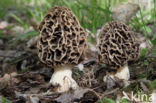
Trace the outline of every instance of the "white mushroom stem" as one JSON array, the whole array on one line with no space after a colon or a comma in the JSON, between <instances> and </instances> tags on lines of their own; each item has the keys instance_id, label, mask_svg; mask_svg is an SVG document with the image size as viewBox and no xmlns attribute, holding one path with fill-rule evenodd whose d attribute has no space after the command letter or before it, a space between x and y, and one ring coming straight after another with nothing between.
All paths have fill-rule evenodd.
<instances>
[{"instance_id":1,"label":"white mushroom stem","mask_svg":"<svg viewBox=\"0 0 156 103\"><path fill-rule=\"evenodd\" d=\"M127 64L123 66L124 67L119 68L115 74L109 74L105 76L104 76L103 80L106 81L108 76L112 78L113 80L115 76L116 77L122 80L126 80L125 81L129 80L130 76L129 69L128 70L128 65Z\"/></svg>"},{"instance_id":2,"label":"white mushroom stem","mask_svg":"<svg viewBox=\"0 0 156 103\"><path fill-rule=\"evenodd\" d=\"M72 77L72 71L70 66L60 66L62 67L58 67L54 69L54 72L51 78L50 83L51 83L55 86L58 85L58 87L56 91L57 92L66 92L70 90L70 89L74 89L78 88L78 86L76 82Z\"/></svg>"},{"instance_id":3,"label":"white mushroom stem","mask_svg":"<svg viewBox=\"0 0 156 103\"><path fill-rule=\"evenodd\" d=\"M125 80L129 80L130 76L128 65L127 64L125 65L119 69L118 70L116 74L114 75L120 79Z\"/></svg>"}]
</instances>

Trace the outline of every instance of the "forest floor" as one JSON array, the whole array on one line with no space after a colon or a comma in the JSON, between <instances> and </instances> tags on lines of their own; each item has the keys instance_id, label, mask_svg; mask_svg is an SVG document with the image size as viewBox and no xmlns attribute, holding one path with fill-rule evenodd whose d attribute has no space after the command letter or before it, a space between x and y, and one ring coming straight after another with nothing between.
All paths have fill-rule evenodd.
<instances>
[{"instance_id":1,"label":"forest floor","mask_svg":"<svg viewBox=\"0 0 156 103\"><path fill-rule=\"evenodd\" d=\"M94 24L90 27L89 21L90 15L86 16L88 20L84 19L86 22L82 21L83 27L88 30L93 31L88 33L88 42L90 48L88 48L87 53L86 59L80 64L84 66L83 71L81 67L77 66L73 68L73 77L80 86L77 90L72 90L68 92L64 93L56 93L52 91L57 87L52 86L49 81L53 73L53 68L49 68L45 65L41 63L37 55L36 45L39 33L36 31L36 22L30 18L30 20L25 16L25 12L17 13L16 9L10 8L9 10L14 13L19 15L12 15L11 17L9 13L5 16L7 19L0 20L0 103L140 103L147 102L156 103L156 46L156 20L151 20L147 23L138 23L141 29L144 29L136 31L141 42L146 44L146 48L142 49L140 58L136 62L132 62L128 63L130 72L130 81L123 81L116 78L116 82L109 77L107 82L103 82L103 78L106 74L108 67L102 65L97 62L96 42L96 33L92 33L96 29L96 32L102 26L101 21L98 21L100 25L96 25L97 27L94 28L95 22L93 21ZM134 18L137 20L132 22L137 24L134 25L137 27L138 18ZM76 4L74 4L75 9L80 9L75 7ZM93 10L89 8L88 12ZM95 15L96 20L98 18L96 14ZM129 21L129 25L131 25L131 21ZM25 25L25 20L28 24ZM37 18L33 13L31 14ZM107 14L106 18L110 16ZM110 12L104 11L107 13L105 15ZM91 11L91 15L94 16ZM122 98L126 96L128 98ZM144 35L147 33L149 35ZM151 96L153 98L151 101ZM100 17L103 18L103 15ZM91 29L93 26L93 30ZM86 5L80 5L85 6Z\"/></svg>"},{"instance_id":2,"label":"forest floor","mask_svg":"<svg viewBox=\"0 0 156 103\"><path fill-rule=\"evenodd\" d=\"M133 63L129 63L130 73L131 77L125 88L124 82L120 80L114 81L109 79L109 83L103 83L103 77L106 73L107 68L101 65L96 62L96 53L91 50L88 50L87 55L88 58L81 63L85 66L82 72L76 66L73 70L73 77L78 83L80 87L78 90L60 94L52 92L54 88L54 87L48 83L53 72L53 68L48 68L39 61L36 50L36 37L31 38L28 42L21 40L14 44L11 43L12 40L19 39L15 36L13 36L12 31L7 31L8 27L2 29L3 35L0 40L1 44L0 49L0 63L1 61L0 70L0 95L6 98L14 103L37 103L38 100L41 103L67 103L76 101L80 103L94 103L105 98L110 98L114 101L117 97L120 101L124 95L123 92L129 95L132 91L136 93L140 93L149 95L156 92L152 91L156 89L156 58L153 53L156 53L156 47L153 46L151 50L145 51L146 55L142 56L137 62ZM51 92L46 92L50 90ZM7 24L10 25L12 24ZM106 102L101 102L104 103Z\"/></svg>"}]
</instances>

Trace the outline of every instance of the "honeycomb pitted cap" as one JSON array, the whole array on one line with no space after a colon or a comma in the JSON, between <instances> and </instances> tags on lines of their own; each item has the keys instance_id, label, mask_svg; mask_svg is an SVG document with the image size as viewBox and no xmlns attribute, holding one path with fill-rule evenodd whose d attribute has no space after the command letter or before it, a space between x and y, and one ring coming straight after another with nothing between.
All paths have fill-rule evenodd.
<instances>
[{"instance_id":1,"label":"honeycomb pitted cap","mask_svg":"<svg viewBox=\"0 0 156 103\"><path fill-rule=\"evenodd\" d=\"M71 10L65 7L54 7L49 11L42 21L39 26L39 33L40 31L39 39L37 45L38 51L38 55L41 61L51 67L54 67L59 65L72 64L77 64L81 61L83 60L86 47L87 47L86 40L86 33L82 27L81 26L75 15L73 14Z\"/></svg>"},{"instance_id":2,"label":"honeycomb pitted cap","mask_svg":"<svg viewBox=\"0 0 156 103\"><path fill-rule=\"evenodd\" d=\"M137 60L140 54L139 44L135 36L135 32L134 32L127 26L123 23L115 21L107 24L103 27L100 33L99 40L99 42L97 46L98 50L98 58L99 62L103 63L107 65L112 69L117 69L121 67L127 63L129 61L133 61Z\"/></svg>"}]
</instances>

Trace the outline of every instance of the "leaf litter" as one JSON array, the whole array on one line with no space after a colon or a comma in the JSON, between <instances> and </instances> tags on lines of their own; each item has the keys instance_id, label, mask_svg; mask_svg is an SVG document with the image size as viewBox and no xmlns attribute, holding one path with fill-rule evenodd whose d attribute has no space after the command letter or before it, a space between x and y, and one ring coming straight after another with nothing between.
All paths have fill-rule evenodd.
<instances>
[{"instance_id":1,"label":"leaf litter","mask_svg":"<svg viewBox=\"0 0 156 103\"><path fill-rule=\"evenodd\" d=\"M52 86L49 82L54 69L47 67L40 62L37 56L36 50L36 46L37 36L35 36L26 42L22 40L18 40L17 45L10 45L11 42L17 39L15 31L18 32L18 30L10 29L12 30L7 30L7 26L11 26L14 24L9 24L5 21L0 23L0 29L2 30L3 36L0 40L0 64L1 62L0 68L0 101L2 100L1 98L4 97L11 101L13 103L96 103L104 98L110 98L115 99L116 97L121 100L124 90L128 94L136 88L140 88L144 93L152 93L155 97L156 91L151 91L151 87L153 90L156 89L152 84L151 86L152 81L156 79L156 58L154 52L148 52L146 57L141 57L137 62L133 63L129 63L130 67L131 78L129 82L125 84L125 81L119 80L117 77L115 81L108 77L106 82L103 81L103 76L107 74L107 67L98 63L97 60L97 52L95 44L89 44L90 48L87 52L86 60L82 62L80 66L75 67L73 70L73 77L81 87L76 90L71 90L65 93L54 93L53 91L56 87ZM146 41L144 36L140 35L137 37L142 38L140 42L146 43L148 45L145 47L152 51L154 49L156 49L156 47L152 47L152 50L150 45ZM87 30L88 34L94 39L98 37L98 32L96 36ZM16 27L21 32L25 32L23 28ZM36 31L36 26L31 24ZM14 35L8 35L12 33ZM31 29L32 31L32 26Z\"/></svg>"}]
</instances>

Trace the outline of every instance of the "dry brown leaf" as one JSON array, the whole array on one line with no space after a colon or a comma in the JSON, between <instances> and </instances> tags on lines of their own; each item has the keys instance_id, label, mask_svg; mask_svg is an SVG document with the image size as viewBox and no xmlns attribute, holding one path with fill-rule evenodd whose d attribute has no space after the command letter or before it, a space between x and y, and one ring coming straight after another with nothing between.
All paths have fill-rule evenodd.
<instances>
[{"instance_id":1,"label":"dry brown leaf","mask_svg":"<svg viewBox=\"0 0 156 103\"><path fill-rule=\"evenodd\" d=\"M140 82L141 88L144 90L142 91L149 92L149 90L146 85L142 82Z\"/></svg>"}]
</instances>

